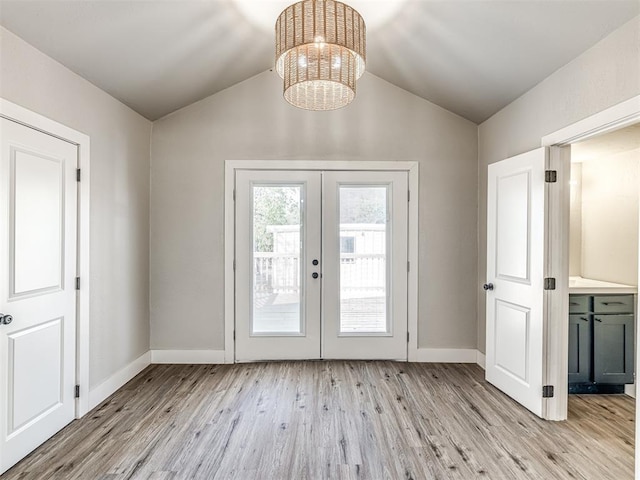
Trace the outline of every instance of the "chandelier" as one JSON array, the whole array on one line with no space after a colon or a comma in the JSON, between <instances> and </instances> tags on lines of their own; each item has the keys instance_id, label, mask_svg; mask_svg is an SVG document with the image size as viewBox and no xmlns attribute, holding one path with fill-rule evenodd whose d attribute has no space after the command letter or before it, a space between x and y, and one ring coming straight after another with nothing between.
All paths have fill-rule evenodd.
<instances>
[{"instance_id":1,"label":"chandelier","mask_svg":"<svg viewBox=\"0 0 640 480\"><path fill-rule=\"evenodd\" d=\"M287 7L277 19L275 28L276 40L276 70L284 81L284 97L291 104L297 107L310 110L332 110L347 106L356 96L356 81L364 74L366 51L365 24L360 14L350 6L336 0L303 0Z\"/></svg>"}]
</instances>

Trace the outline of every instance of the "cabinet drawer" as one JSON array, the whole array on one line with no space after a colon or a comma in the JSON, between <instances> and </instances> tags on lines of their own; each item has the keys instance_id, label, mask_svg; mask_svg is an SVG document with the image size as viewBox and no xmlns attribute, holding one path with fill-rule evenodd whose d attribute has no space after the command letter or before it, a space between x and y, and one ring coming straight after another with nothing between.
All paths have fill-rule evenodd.
<instances>
[{"instance_id":1,"label":"cabinet drawer","mask_svg":"<svg viewBox=\"0 0 640 480\"><path fill-rule=\"evenodd\" d=\"M618 295L604 296L598 295L594 297L594 313L634 313L634 295Z\"/></svg>"},{"instance_id":2,"label":"cabinet drawer","mask_svg":"<svg viewBox=\"0 0 640 480\"><path fill-rule=\"evenodd\" d=\"M584 295L569 295L569 313L585 313L589 312L589 296Z\"/></svg>"}]
</instances>

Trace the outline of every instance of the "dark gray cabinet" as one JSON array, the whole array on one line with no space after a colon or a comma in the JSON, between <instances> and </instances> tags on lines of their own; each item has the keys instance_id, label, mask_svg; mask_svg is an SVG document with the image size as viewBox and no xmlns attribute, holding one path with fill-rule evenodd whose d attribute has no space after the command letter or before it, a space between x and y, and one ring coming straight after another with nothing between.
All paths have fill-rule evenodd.
<instances>
[{"instance_id":1,"label":"dark gray cabinet","mask_svg":"<svg viewBox=\"0 0 640 480\"><path fill-rule=\"evenodd\" d=\"M581 314L573 314L569 316L569 383L580 383L589 382L591 378L591 323L587 313Z\"/></svg>"},{"instance_id":2,"label":"dark gray cabinet","mask_svg":"<svg viewBox=\"0 0 640 480\"><path fill-rule=\"evenodd\" d=\"M592 384L621 385L634 382L634 328L635 320L633 295L570 295L569 308L569 384Z\"/></svg>"},{"instance_id":3,"label":"dark gray cabinet","mask_svg":"<svg viewBox=\"0 0 640 480\"><path fill-rule=\"evenodd\" d=\"M615 384L624 384L633 383L634 361L634 341L633 337L634 325L634 316L630 314L611 314L605 315L595 314L593 326L593 380L598 383Z\"/></svg>"}]
</instances>

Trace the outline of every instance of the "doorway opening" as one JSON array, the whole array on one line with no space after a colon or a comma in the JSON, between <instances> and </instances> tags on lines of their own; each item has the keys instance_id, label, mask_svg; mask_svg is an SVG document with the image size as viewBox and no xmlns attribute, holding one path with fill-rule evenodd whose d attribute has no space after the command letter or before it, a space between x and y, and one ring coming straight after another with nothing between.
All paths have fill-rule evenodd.
<instances>
[{"instance_id":1,"label":"doorway opening","mask_svg":"<svg viewBox=\"0 0 640 480\"><path fill-rule=\"evenodd\" d=\"M417 162L390 162L226 161L226 223L225 246L227 257L225 302L225 362L291 359L384 359L405 360L414 358L417 352Z\"/></svg>"},{"instance_id":2,"label":"doorway opening","mask_svg":"<svg viewBox=\"0 0 640 480\"><path fill-rule=\"evenodd\" d=\"M381 359L407 360L407 311L406 292L408 183L407 172L271 170L243 170L236 173L236 307L235 330L236 361L307 359Z\"/></svg>"},{"instance_id":3,"label":"doorway opening","mask_svg":"<svg viewBox=\"0 0 640 480\"><path fill-rule=\"evenodd\" d=\"M561 378L563 383L558 390L560 397L555 405L566 401L563 420L580 421L575 412L588 411L594 400L593 394L598 394L599 404L614 411L629 430L620 434L631 437L638 427L636 423L637 409L635 378L638 363L636 341L638 334L638 262L640 247L638 239L640 186L640 123L632 123L583 139L578 139L555 149L559 177L565 180L563 186L566 206L564 216L551 208L551 218L559 214L564 225L555 232L562 231L565 244L565 273L559 289L568 305L563 318L568 319L567 336L562 340L567 368ZM601 409L595 409L590 421L595 428L609 420ZM550 326L560 324L559 309L551 310ZM633 456L633 447L621 445L629 454ZM621 461L630 462L631 458L621 456Z\"/></svg>"},{"instance_id":4,"label":"doorway opening","mask_svg":"<svg viewBox=\"0 0 640 480\"><path fill-rule=\"evenodd\" d=\"M557 279L557 289L548 293L546 346L548 362L547 361L546 382L555 386L556 393L554 397L547 400L547 414L545 418L552 420L566 420L568 416L569 392L569 350L570 222L570 202L571 192L570 177L572 148L580 149L579 143L600 137L604 139L606 134L630 127L640 122L640 95L628 100L543 137L541 145L550 147L550 167L557 172L558 188L549 189L548 229L547 238L548 249L552 254L547 263L547 271ZM635 406L635 424L636 439L640 432L637 420L638 412L638 396L634 401L627 397L625 404ZM607 301L609 307L623 308L624 302L618 298L613 302ZM636 475L640 474L639 450L635 449ZM633 295L633 310L637 316L638 308L638 295ZM596 310L593 296L587 305L587 309ZM585 324L595 319L597 312L592 311ZM633 343L638 344L638 329L635 328ZM638 371L638 355L635 355L635 370ZM627 394L633 394L632 390L627 385L626 390ZM582 189L586 188L583 178ZM631 284L638 286L638 280ZM578 279L574 279L574 287ZM614 328L623 329L619 326ZM619 312L608 312L614 314Z\"/></svg>"},{"instance_id":5,"label":"doorway opening","mask_svg":"<svg viewBox=\"0 0 640 480\"><path fill-rule=\"evenodd\" d=\"M638 171L640 164L640 123L571 145L570 207L569 238L569 366L568 370L569 394L602 393L635 395L635 363L636 297L638 292L638 239L640 184L638 180Z\"/></svg>"},{"instance_id":6,"label":"doorway opening","mask_svg":"<svg viewBox=\"0 0 640 480\"><path fill-rule=\"evenodd\" d=\"M89 323L90 277L89 258L90 140L88 136L8 101L0 98L0 118L3 123L2 174L6 195L2 200L4 215L0 215L0 228L3 232L0 251L11 271L2 283L0 305L4 314L2 337L2 395L5 400L0 406L3 413L0 464L0 474L74 418L79 418L89 411ZM82 290L76 288L78 278L82 278ZM80 170L87 180L80 181ZM47 364L38 365L34 358Z\"/></svg>"}]
</instances>

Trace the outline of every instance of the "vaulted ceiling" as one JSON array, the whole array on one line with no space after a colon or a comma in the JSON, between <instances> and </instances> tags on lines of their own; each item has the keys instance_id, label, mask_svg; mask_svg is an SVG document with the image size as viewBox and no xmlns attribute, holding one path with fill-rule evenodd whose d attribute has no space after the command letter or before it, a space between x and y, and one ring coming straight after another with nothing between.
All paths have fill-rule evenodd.
<instances>
[{"instance_id":1,"label":"vaulted ceiling","mask_svg":"<svg viewBox=\"0 0 640 480\"><path fill-rule=\"evenodd\" d=\"M273 27L277 14L290 2L278 0L50 0L44 1L0 0L0 24L149 119L154 120L271 68L274 60ZM347 2L360 11L368 24L367 71L389 82L477 123L483 121L626 22L640 13L640 2L635 0L354 0Z\"/></svg>"}]
</instances>

